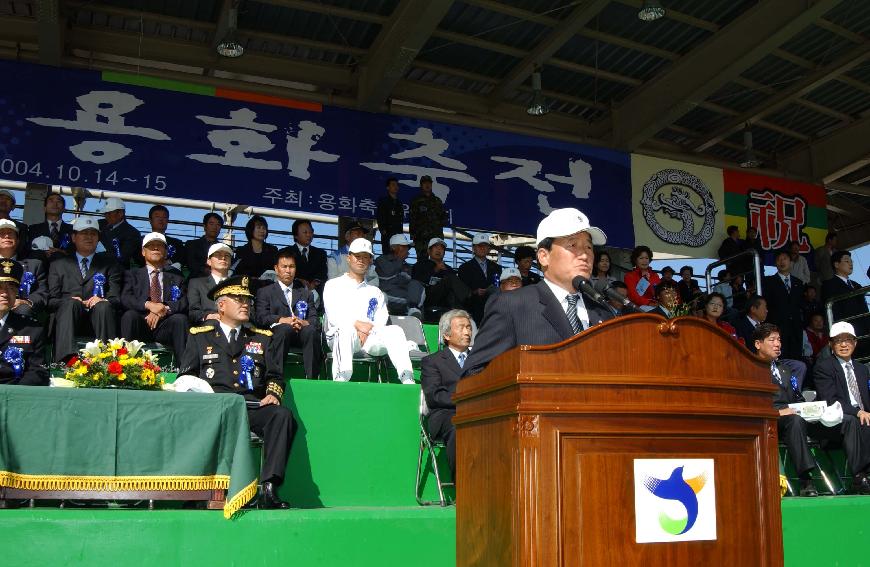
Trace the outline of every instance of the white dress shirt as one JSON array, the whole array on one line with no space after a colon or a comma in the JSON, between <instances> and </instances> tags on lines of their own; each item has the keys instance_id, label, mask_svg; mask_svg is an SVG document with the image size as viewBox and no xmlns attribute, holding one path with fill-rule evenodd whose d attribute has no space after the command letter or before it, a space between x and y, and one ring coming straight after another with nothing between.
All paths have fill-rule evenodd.
<instances>
[{"instance_id":1,"label":"white dress shirt","mask_svg":"<svg viewBox=\"0 0 870 567\"><path fill-rule=\"evenodd\" d=\"M589 320L589 315L582 294L567 290L545 278L543 280L559 302L560 306L567 316L568 304L567 295L577 294L578 299L576 309L577 316L582 324L584 329L588 329L590 325Z\"/></svg>"},{"instance_id":2,"label":"white dress shirt","mask_svg":"<svg viewBox=\"0 0 870 567\"><path fill-rule=\"evenodd\" d=\"M223 332L227 341L230 342L230 331L234 329L236 330L236 336L237 340L240 337L241 325L233 327L226 324L222 321L219 321L219 325Z\"/></svg>"}]
</instances>

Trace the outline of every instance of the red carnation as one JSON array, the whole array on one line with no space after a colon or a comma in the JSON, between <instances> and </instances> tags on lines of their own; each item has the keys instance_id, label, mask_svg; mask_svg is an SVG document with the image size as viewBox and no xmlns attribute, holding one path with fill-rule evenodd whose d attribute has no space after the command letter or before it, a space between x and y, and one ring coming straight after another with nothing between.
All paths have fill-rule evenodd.
<instances>
[{"instance_id":1,"label":"red carnation","mask_svg":"<svg viewBox=\"0 0 870 567\"><path fill-rule=\"evenodd\" d=\"M118 355L124 355L128 354L128 350L126 348L122 347L117 352Z\"/></svg>"},{"instance_id":2,"label":"red carnation","mask_svg":"<svg viewBox=\"0 0 870 567\"><path fill-rule=\"evenodd\" d=\"M79 360L78 356L73 355L69 360L66 365L68 367L73 367Z\"/></svg>"},{"instance_id":3,"label":"red carnation","mask_svg":"<svg viewBox=\"0 0 870 567\"><path fill-rule=\"evenodd\" d=\"M123 368L119 362L113 361L108 365L107 370L111 374L119 375L123 373Z\"/></svg>"}]
</instances>

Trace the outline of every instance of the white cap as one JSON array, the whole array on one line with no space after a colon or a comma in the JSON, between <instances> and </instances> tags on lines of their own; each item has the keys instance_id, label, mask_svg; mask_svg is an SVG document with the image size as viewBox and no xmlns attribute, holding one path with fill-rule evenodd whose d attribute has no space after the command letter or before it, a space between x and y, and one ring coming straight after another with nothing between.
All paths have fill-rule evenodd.
<instances>
[{"instance_id":1,"label":"white cap","mask_svg":"<svg viewBox=\"0 0 870 567\"><path fill-rule=\"evenodd\" d=\"M408 239L406 235L402 234L397 234L390 237L389 246L399 245L404 246L410 246L414 243Z\"/></svg>"},{"instance_id":2,"label":"white cap","mask_svg":"<svg viewBox=\"0 0 870 567\"><path fill-rule=\"evenodd\" d=\"M72 224L72 228L73 232L78 232L91 229L99 232L100 230L98 220L92 217L80 216L74 220Z\"/></svg>"},{"instance_id":3,"label":"white cap","mask_svg":"<svg viewBox=\"0 0 870 567\"><path fill-rule=\"evenodd\" d=\"M839 401L827 407L821 417L820 422L827 427L833 427L842 423L844 417L842 407Z\"/></svg>"},{"instance_id":4,"label":"white cap","mask_svg":"<svg viewBox=\"0 0 870 567\"><path fill-rule=\"evenodd\" d=\"M604 245L606 241L606 235L602 230L596 227L590 226L587 216L576 208L565 208L554 210L538 224L536 242L539 243L546 238L555 238L569 236L581 232L588 232L594 245Z\"/></svg>"},{"instance_id":5,"label":"white cap","mask_svg":"<svg viewBox=\"0 0 870 567\"><path fill-rule=\"evenodd\" d=\"M348 251L350 253L367 253L373 256L372 246L371 242L367 239L363 238L357 238L351 242Z\"/></svg>"},{"instance_id":6,"label":"white cap","mask_svg":"<svg viewBox=\"0 0 870 567\"><path fill-rule=\"evenodd\" d=\"M125 210L125 205L124 201L118 198L114 197L109 197L106 201L103 207L99 212L101 213L105 213L118 210Z\"/></svg>"},{"instance_id":7,"label":"white cap","mask_svg":"<svg viewBox=\"0 0 870 567\"><path fill-rule=\"evenodd\" d=\"M444 245L446 249L446 243L443 239L436 237L434 237L429 240L428 244L427 249L430 248L435 245L438 244Z\"/></svg>"},{"instance_id":8,"label":"white cap","mask_svg":"<svg viewBox=\"0 0 870 567\"><path fill-rule=\"evenodd\" d=\"M208 259L217 252L224 251L232 255L232 248L226 244L222 242L217 242L211 245L208 250L207 257Z\"/></svg>"},{"instance_id":9,"label":"white cap","mask_svg":"<svg viewBox=\"0 0 870 567\"><path fill-rule=\"evenodd\" d=\"M36 250L46 251L55 246L51 238L47 236L40 236L34 239L31 243L31 249Z\"/></svg>"},{"instance_id":10,"label":"white cap","mask_svg":"<svg viewBox=\"0 0 870 567\"><path fill-rule=\"evenodd\" d=\"M161 233L156 232L152 232L145 235L143 239L142 246L145 246L151 242L156 240L162 242L165 246L167 242L165 236Z\"/></svg>"},{"instance_id":11,"label":"white cap","mask_svg":"<svg viewBox=\"0 0 870 567\"><path fill-rule=\"evenodd\" d=\"M17 234L18 228L14 221L7 219L0 219L0 229L13 229Z\"/></svg>"},{"instance_id":12,"label":"white cap","mask_svg":"<svg viewBox=\"0 0 870 567\"><path fill-rule=\"evenodd\" d=\"M490 236L485 234L476 234L473 238L472 245L483 244L487 244L491 245Z\"/></svg>"},{"instance_id":13,"label":"white cap","mask_svg":"<svg viewBox=\"0 0 870 567\"><path fill-rule=\"evenodd\" d=\"M503 268L499 279L503 282L510 278L514 277L518 278L522 278L521 272L517 268L511 267Z\"/></svg>"},{"instance_id":14,"label":"white cap","mask_svg":"<svg viewBox=\"0 0 870 567\"><path fill-rule=\"evenodd\" d=\"M829 337L833 338L839 335L846 334L851 336L856 337L855 331L853 325L849 323L845 322L838 322L833 324L829 333Z\"/></svg>"},{"instance_id":15,"label":"white cap","mask_svg":"<svg viewBox=\"0 0 870 567\"><path fill-rule=\"evenodd\" d=\"M13 206L16 202L15 196L11 191L4 189L0 189L0 195L4 195L9 197L12 200Z\"/></svg>"}]
</instances>

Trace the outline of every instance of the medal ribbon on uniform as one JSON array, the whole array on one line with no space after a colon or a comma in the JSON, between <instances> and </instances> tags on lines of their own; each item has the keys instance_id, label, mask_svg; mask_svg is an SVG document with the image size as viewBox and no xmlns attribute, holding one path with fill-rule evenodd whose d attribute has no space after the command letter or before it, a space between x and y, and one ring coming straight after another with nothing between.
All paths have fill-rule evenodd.
<instances>
[{"instance_id":1,"label":"medal ribbon on uniform","mask_svg":"<svg viewBox=\"0 0 870 567\"><path fill-rule=\"evenodd\" d=\"M251 377L251 373L254 368L254 360L248 355L243 355L240 359L240 367L241 371L239 379L239 384L246 387L249 390L253 390L253 386Z\"/></svg>"},{"instance_id":2,"label":"medal ribbon on uniform","mask_svg":"<svg viewBox=\"0 0 870 567\"><path fill-rule=\"evenodd\" d=\"M308 310L308 306L307 302L301 300L296 303L295 308L298 318L303 319L307 319Z\"/></svg>"},{"instance_id":3,"label":"medal ribbon on uniform","mask_svg":"<svg viewBox=\"0 0 870 567\"><path fill-rule=\"evenodd\" d=\"M496 273L494 273L492 277L492 280L494 287L499 287L500 283L500 274Z\"/></svg>"},{"instance_id":4,"label":"medal ribbon on uniform","mask_svg":"<svg viewBox=\"0 0 870 567\"><path fill-rule=\"evenodd\" d=\"M33 273L28 271L24 273L20 284L19 291L19 296L24 299L28 299L31 292L32 285L35 283L35 277Z\"/></svg>"},{"instance_id":5,"label":"medal ribbon on uniform","mask_svg":"<svg viewBox=\"0 0 870 567\"><path fill-rule=\"evenodd\" d=\"M170 259L172 259L175 253L175 247L171 244L169 244L167 248L167 254Z\"/></svg>"},{"instance_id":6,"label":"medal ribbon on uniform","mask_svg":"<svg viewBox=\"0 0 870 567\"><path fill-rule=\"evenodd\" d=\"M104 274L100 273L96 273L93 277L94 285L94 295L103 299L104 295L104 287L106 282L106 278Z\"/></svg>"},{"instance_id":7,"label":"medal ribbon on uniform","mask_svg":"<svg viewBox=\"0 0 870 567\"><path fill-rule=\"evenodd\" d=\"M182 295L182 291L178 285L172 285L170 289L170 301L178 301Z\"/></svg>"},{"instance_id":8,"label":"medal ribbon on uniform","mask_svg":"<svg viewBox=\"0 0 870 567\"><path fill-rule=\"evenodd\" d=\"M3 360L12 366L15 377L19 377L22 375L24 366L23 353L21 347L7 346L3 354Z\"/></svg>"},{"instance_id":9,"label":"medal ribbon on uniform","mask_svg":"<svg viewBox=\"0 0 870 567\"><path fill-rule=\"evenodd\" d=\"M69 233L64 233L61 238L61 240L59 246L60 249L66 249L71 243L70 237Z\"/></svg>"},{"instance_id":10,"label":"medal ribbon on uniform","mask_svg":"<svg viewBox=\"0 0 870 567\"><path fill-rule=\"evenodd\" d=\"M116 258L119 260L121 259L121 253L119 241L116 237L112 239L112 244Z\"/></svg>"},{"instance_id":11,"label":"medal ribbon on uniform","mask_svg":"<svg viewBox=\"0 0 870 567\"><path fill-rule=\"evenodd\" d=\"M375 298L371 298L369 302L367 313L367 318L373 322L378 305L378 300Z\"/></svg>"},{"instance_id":12,"label":"medal ribbon on uniform","mask_svg":"<svg viewBox=\"0 0 870 567\"><path fill-rule=\"evenodd\" d=\"M798 393L798 384L796 376L792 375L790 379L790 382L791 386L795 393Z\"/></svg>"}]
</instances>

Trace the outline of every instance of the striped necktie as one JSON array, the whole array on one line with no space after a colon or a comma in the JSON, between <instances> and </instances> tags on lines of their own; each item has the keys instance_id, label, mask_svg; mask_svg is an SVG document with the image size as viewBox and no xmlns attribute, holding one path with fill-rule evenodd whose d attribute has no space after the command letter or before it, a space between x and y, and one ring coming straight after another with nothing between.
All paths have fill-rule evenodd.
<instances>
[{"instance_id":1,"label":"striped necktie","mask_svg":"<svg viewBox=\"0 0 870 567\"><path fill-rule=\"evenodd\" d=\"M583 326L577 315L577 308L578 296L575 294L571 294L566 297L568 303L568 307L566 313L567 317L572 329L574 335L584 330Z\"/></svg>"}]
</instances>

